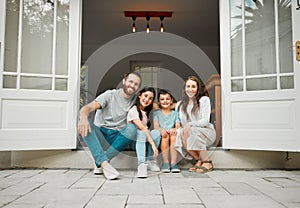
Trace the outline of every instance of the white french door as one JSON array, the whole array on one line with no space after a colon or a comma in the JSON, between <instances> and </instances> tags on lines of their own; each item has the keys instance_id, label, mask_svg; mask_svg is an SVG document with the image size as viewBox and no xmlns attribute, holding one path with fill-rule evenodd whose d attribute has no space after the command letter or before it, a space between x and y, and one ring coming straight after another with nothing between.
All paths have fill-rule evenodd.
<instances>
[{"instance_id":1,"label":"white french door","mask_svg":"<svg viewBox=\"0 0 300 208\"><path fill-rule=\"evenodd\" d=\"M81 0L38 0L34 1L28 0L0 0L0 39L1 43L0 58L0 150L26 150L49 149L70 149L76 147L76 129L78 102L78 77L80 62Z\"/></svg>"},{"instance_id":2,"label":"white french door","mask_svg":"<svg viewBox=\"0 0 300 208\"><path fill-rule=\"evenodd\" d=\"M297 0L230 0L228 1L220 1L221 47L222 101L223 148L233 149L274 150L283 151L300 151L300 61L296 59L296 41L300 41L300 12Z\"/></svg>"}]
</instances>

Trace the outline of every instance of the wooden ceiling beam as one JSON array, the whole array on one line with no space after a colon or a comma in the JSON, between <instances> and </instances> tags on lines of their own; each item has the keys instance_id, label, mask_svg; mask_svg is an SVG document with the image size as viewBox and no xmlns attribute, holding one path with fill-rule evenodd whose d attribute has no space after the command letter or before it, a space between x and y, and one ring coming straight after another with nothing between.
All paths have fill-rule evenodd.
<instances>
[{"instance_id":1,"label":"wooden ceiling beam","mask_svg":"<svg viewBox=\"0 0 300 208\"><path fill-rule=\"evenodd\" d=\"M137 17L172 17L172 13L174 12L168 11L124 11L125 18L126 17L134 17L132 16Z\"/></svg>"}]
</instances>

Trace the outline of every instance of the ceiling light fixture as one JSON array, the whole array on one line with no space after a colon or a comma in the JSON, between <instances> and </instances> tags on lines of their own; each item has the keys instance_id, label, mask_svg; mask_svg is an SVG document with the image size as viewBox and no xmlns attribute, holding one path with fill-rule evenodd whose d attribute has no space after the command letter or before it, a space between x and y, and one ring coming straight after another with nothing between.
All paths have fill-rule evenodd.
<instances>
[{"instance_id":1,"label":"ceiling light fixture","mask_svg":"<svg viewBox=\"0 0 300 208\"><path fill-rule=\"evenodd\" d=\"M136 32L136 18L137 18L141 17L146 18L147 24L146 28L146 32L149 33L150 31L150 19L153 18L159 18L160 20L160 32L164 32L165 29L163 23L164 18L168 17L172 17L172 13L174 12L166 11L124 11L124 16L132 18L133 23L132 26L132 32Z\"/></svg>"},{"instance_id":2,"label":"ceiling light fixture","mask_svg":"<svg viewBox=\"0 0 300 208\"><path fill-rule=\"evenodd\" d=\"M164 28L163 24L164 16L160 16L161 25L160 26L160 32L164 32Z\"/></svg>"},{"instance_id":3,"label":"ceiling light fixture","mask_svg":"<svg viewBox=\"0 0 300 208\"><path fill-rule=\"evenodd\" d=\"M136 16L132 16L133 23L132 27L132 31L133 33L136 32L136 28L135 24Z\"/></svg>"},{"instance_id":4,"label":"ceiling light fixture","mask_svg":"<svg viewBox=\"0 0 300 208\"><path fill-rule=\"evenodd\" d=\"M150 16L146 16L147 23L146 32L149 33L150 31L149 23L150 19Z\"/></svg>"}]
</instances>

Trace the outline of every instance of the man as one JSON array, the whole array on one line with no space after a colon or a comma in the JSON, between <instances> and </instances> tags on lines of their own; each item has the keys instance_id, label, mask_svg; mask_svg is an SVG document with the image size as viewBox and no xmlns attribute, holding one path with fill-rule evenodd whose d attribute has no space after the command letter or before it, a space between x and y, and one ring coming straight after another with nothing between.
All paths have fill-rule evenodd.
<instances>
[{"instance_id":1,"label":"man","mask_svg":"<svg viewBox=\"0 0 300 208\"><path fill-rule=\"evenodd\" d=\"M95 161L96 166L102 168L105 177L110 180L115 179L119 176L119 172L108 162L121 151L125 149L128 145L132 143L132 139L136 138L136 134L137 130L134 124L127 124L126 120L128 111L135 102L136 98L136 94L141 82L141 76L135 72L125 74L123 81L123 87L119 89L108 90L101 94L93 101L82 107L80 111L80 116L78 126L78 131L89 148ZM94 122L88 118L90 113L96 110ZM107 148L106 152L103 150Z\"/></svg>"}]
</instances>

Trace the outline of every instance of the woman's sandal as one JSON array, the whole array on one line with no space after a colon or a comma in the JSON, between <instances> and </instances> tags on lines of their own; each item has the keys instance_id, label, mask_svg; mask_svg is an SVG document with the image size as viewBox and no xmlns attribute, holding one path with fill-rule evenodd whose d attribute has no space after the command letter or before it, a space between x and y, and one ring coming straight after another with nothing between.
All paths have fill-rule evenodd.
<instances>
[{"instance_id":1,"label":"woman's sandal","mask_svg":"<svg viewBox=\"0 0 300 208\"><path fill-rule=\"evenodd\" d=\"M198 160L195 165L190 168L189 167L189 172L196 172L196 170L200 168L202 164L202 161L200 160ZM199 164L200 163L200 165L196 165Z\"/></svg>"},{"instance_id":2,"label":"woman's sandal","mask_svg":"<svg viewBox=\"0 0 300 208\"><path fill-rule=\"evenodd\" d=\"M201 166L197 168L195 172L200 173L206 173L213 170L213 169L213 164L211 160L206 160L208 161L202 161L202 165L204 163L210 163L212 166L211 168L206 168L205 166L201 165Z\"/></svg>"}]
</instances>

